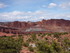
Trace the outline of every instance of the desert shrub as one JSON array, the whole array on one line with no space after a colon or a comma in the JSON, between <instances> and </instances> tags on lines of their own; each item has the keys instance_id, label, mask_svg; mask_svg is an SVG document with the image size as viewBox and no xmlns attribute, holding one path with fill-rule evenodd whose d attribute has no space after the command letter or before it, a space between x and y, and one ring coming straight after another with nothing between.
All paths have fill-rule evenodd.
<instances>
[{"instance_id":1,"label":"desert shrub","mask_svg":"<svg viewBox=\"0 0 70 53\"><path fill-rule=\"evenodd\" d=\"M46 36L46 34L42 34L42 37Z\"/></svg>"},{"instance_id":2,"label":"desert shrub","mask_svg":"<svg viewBox=\"0 0 70 53\"><path fill-rule=\"evenodd\" d=\"M24 42L23 45L23 46L28 47L29 45L29 43L28 42Z\"/></svg>"},{"instance_id":3,"label":"desert shrub","mask_svg":"<svg viewBox=\"0 0 70 53\"><path fill-rule=\"evenodd\" d=\"M64 51L70 52L70 40L67 38L66 37L63 41L63 45Z\"/></svg>"},{"instance_id":4,"label":"desert shrub","mask_svg":"<svg viewBox=\"0 0 70 53\"><path fill-rule=\"evenodd\" d=\"M34 48L31 46L28 47L29 51L34 52Z\"/></svg>"},{"instance_id":5,"label":"desert shrub","mask_svg":"<svg viewBox=\"0 0 70 53\"><path fill-rule=\"evenodd\" d=\"M53 49L56 53L63 53L63 49L61 45L59 43L55 41L53 41L51 45L52 45Z\"/></svg>"},{"instance_id":6,"label":"desert shrub","mask_svg":"<svg viewBox=\"0 0 70 53\"><path fill-rule=\"evenodd\" d=\"M31 37L32 35L32 40L36 40L36 34L32 34Z\"/></svg>"},{"instance_id":7,"label":"desert shrub","mask_svg":"<svg viewBox=\"0 0 70 53\"><path fill-rule=\"evenodd\" d=\"M36 51L36 53L45 53L41 51L40 51Z\"/></svg>"},{"instance_id":8,"label":"desert shrub","mask_svg":"<svg viewBox=\"0 0 70 53\"><path fill-rule=\"evenodd\" d=\"M45 38L45 40L48 40L48 38Z\"/></svg>"},{"instance_id":9,"label":"desert shrub","mask_svg":"<svg viewBox=\"0 0 70 53\"><path fill-rule=\"evenodd\" d=\"M44 41L38 41L36 45L37 45L37 50L38 48L37 52L38 51L37 53L53 53L53 47L52 49L51 45Z\"/></svg>"},{"instance_id":10,"label":"desert shrub","mask_svg":"<svg viewBox=\"0 0 70 53\"><path fill-rule=\"evenodd\" d=\"M53 41L50 45L48 42L44 41L38 41L36 44L37 49L37 53L69 53L69 51L66 52L63 47L59 42Z\"/></svg>"},{"instance_id":11,"label":"desert shrub","mask_svg":"<svg viewBox=\"0 0 70 53\"><path fill-rule=\"evenodd\" d=\"M51 33L47 33L48 36L51 36L53 34Z\"/></svg>"},{"instance_id":12,"label":"desert shrub","mask_svg":"<svg viewBox=\"0 0 70 53\"><path fill-rule=\"evenodd\" d=\"M61 34L63 35L67 34L69 33L65 32L63 33Z\"/></svg>"},{"instance_id":13,"label":"desert shrub","mask_svg":"<svg viewBox=\"0 0 70 53\"><path fill-rule=\"evenodd\" d=\"M0 37L0 53L20 53L20 51L22 47L22 42L21 41L23 40L19 39L21 38L15 39L11 37Z\"/></svg>"},{"instance_id":14,"label":"desert shrub","mask_svg":"<svg viewBox=\"0 0 70 53\"><path fill-rule=\"evenodd\" d=\"M61 34L62 33L58 33L56 32L52 34L55 36L53 37L59 38Z\"/></svg>"},{"instance_id":15,"label":"desert shrub","mask_svg":"<svg viewBox=\"0 0 70 53\"><path fill-rule=\"evenodd\" d=\"M26 41L28 42L32 42L32 39L30 38Z\"/></svg>"},{"instance_id":16,"label":"desert shrub","mask_svg":"<svg viewBox=\"0 0 70 53\"><path fill-rule=\"evenodd\" d=\"M41 34L38 34L39 37Z\"/></svg>"},{"instance_id":17,"label":"desert shrub","mask_svg":"<svg viewBox=\"0 0 70 53\"><path fill-rule=\"evenodd\" d=\"M19 35L17 36L22 37L24 35Z\"/></svg>"},{"instance_id":18,"label":"desert shrub","mask_svg":"<svg viewBox=\"0 0 70 53\"><path fill-rule=\"evenodd\" d=\"M60 32L56 32L52 34L55 35L62 35L69 34L67 32L59 33Z\"/></svg>"}]
</instances>

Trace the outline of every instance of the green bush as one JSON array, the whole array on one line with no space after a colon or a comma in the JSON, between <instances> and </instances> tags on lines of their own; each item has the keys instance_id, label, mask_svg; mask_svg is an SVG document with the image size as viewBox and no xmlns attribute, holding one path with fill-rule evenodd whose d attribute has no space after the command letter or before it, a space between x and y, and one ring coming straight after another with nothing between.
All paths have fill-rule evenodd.
<instances>
[{"instance_id":1,"label":"green bush","mask_svg":"<svg viewBox=\"0 0 70 53\"><path fill-rule=\"evenodd\" d=\"M63 33L61 34L63 35L67 34L69 33L65 32Z\"/></svg>"},{"instance_id":2,"label":"green bush","mask_svg":"<svg viewBox=\"0 0 70 53\"><path fill-rule=\"evenodd\" d=\"M0 37L0 53L20 53L20 51L22 47L22 42L20 41L22 41L19 37L17 40L12 37Z\"/></svg>"},{"instance_id":3,"label":"green bush","mask_svg":"<svg viewBox=\"0 0 70 53\"><path fill-rule=\"evenodd\" d=\"M26 48L27 46L28 48L29 44L28 42L24 42L23 44Z\"/></svg>"},{"instance_id":4,"label":"green bush","mask_svg":"<svg viewBox=\"0 0 70 53\"><path fill-rule=\"evenodd\" d=\"M65 51L70 52L70 48L69 50L70 46L70 40L68 38L64 38L63 43L63 47Z\"/></svg>"},{"instance_id":5,"label":"green bush","mask_svg":"<svg viewBox=\"0 0 70 53\"><path fill-rule=\"evenodd\" d=\"M32 52L34 52L34 48L30 46L27 48Z\"/></svg>"},{"instance_id":6,"label":"green bush","mask_svg":"<svg viewBox=\"0 0 70 53\"><path fill-rule=\"evenodd\" d=\"M53 41L51 45L52 46L54 51L57 53L62 53L63 51L62 47L58 42L54 41Z\"/></svg>"},{"instance_id":7,"label":"green bush","mask_svg":"<svg viewBox=\"0 0 70 53\"><path fill-rule=\"evenodd\" d=\"M53 35L51 33L47 33L48 37L49 36Z\"/></svg>"},{"instance_id":8,"label":"green bush","mask_svg":"<svg viewBox=\"0 0 70 53\"><path fill-rule=\"evenodd\" d=\"M51 44L50 46L47 42L43 41L38 41L36 45L37 45L37 50L38 52L36 53L53 53L53 47L52 49Z\"/></svg>"},{"instance_id":9,"label":"green bush","mask_svg":"<svg viewBox=\"0 0 70 53\"><path fill-rule=\"evenodd\" d=\"M46 36L46 34L42 34L42 37Z\"/></svg>"},{"instance_id":10,"label":"green bush","mask_svg":"<svg viewBox=\"0 0 70 53\"><path fill-rule=\"evenodd\" d=\"M52 34L55 36L53 37L59 38L61 34L62 33L58 33L56 32Z\"/></svg>"},{"instance_id":11,"label":"green bush","mask_svg":"<svg viewBox=\"0 0 70 53\"><path fill-rule=\"evenodd\" d=\"M68 53L68 51L66 52L63 47L64 46L59 45L61 44L55 41L53 41L50 45L48 42L44 41L39 41L36 43L37 49L37 53L66 53L64 52Z\"/></svg>"},{"instance_id":12,"label":"green bush","mask_svg":"<svg viewBox=\"0 0 70 53\"><path fill-rule=\"evenodd\" d=\"M36 40L36 34L32 34L31 37L32 35L32 40Z\"/></svg>"}]
</instances>

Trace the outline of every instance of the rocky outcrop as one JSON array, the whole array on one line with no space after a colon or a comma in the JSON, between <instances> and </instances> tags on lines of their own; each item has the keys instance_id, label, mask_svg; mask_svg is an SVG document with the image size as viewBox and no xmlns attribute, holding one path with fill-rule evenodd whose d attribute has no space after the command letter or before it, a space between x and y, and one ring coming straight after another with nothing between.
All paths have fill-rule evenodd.
<instances>
[{"instance_id":1,"label":"rocky outcrop","mask_svg":"<svg viewBox=\"0 0 70 53\"><path fill-rule=\"evenodd\" d=\"M26 32L28 29L28 32L32 32L32 30L36 32L37 31L43 31L56 32L70 32L70 20L58 19L51 19L49 20L44 20L36 22L21 22L17 21L13 22L0 22L0 26L1 24L0 28L2 26L6 26L8 28L15 28L19 30L16 31L22 32ZM20 29L18 29L18 28L19 28ZM13 29L11 29L11 30L12 30Z\"/></svg>"}]
</instances>

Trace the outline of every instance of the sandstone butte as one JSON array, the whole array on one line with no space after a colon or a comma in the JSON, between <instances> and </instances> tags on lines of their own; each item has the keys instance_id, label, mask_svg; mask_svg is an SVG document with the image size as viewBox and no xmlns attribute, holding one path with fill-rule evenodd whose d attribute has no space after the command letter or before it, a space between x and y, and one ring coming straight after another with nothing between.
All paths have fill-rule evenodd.
<instances>
[{"instance_id":1,"label":"sandstone butte","mask_svg":"<svg viewBox=\"0 0 70 53\"><path fill-rule=\"evenodd\" d=\"M11 35L14 34L20 34L33 33L48 33L61 32L69 32L70 34L70 20L59 19L55 19L45 20L44 19L41 21L33 22L27 21L29 22L22 22L18 21L10 22L0 22L0 34L1 32L0 36L4 36L5 35L10 36L11 33Z\"/></svg>"}]
</instances>

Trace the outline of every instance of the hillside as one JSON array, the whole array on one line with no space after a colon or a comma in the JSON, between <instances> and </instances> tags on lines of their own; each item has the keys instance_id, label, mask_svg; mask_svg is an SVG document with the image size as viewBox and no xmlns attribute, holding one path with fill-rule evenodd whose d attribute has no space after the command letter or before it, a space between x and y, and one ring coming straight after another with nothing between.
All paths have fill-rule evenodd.
<instances>
[{"instance_id":1,"label":"hillside","mask_svg":"<svg viewBox=\"0 0 70 53\"><path fill-rule=\"evenodd\" d=\"M70 32L70 20L58 19L52 19L48 20L44 20L36 22L22 22L18 21L10 22L0 22L0 27L3 26L7 27L7 28L11 27L9 28L14 28L19 29L16 31L27 32Z\"/></svg>"},{"instance_id":2,"label":"hillside","mask_svg":"<svg viewBox=\"0 0 70 53\"><path fill-rule=\"evenodd\" d=\"M51 53L70 53L70 33L66 33L69 32L70 32L70 20L56 19L52 19L50 20L44 20L36 22L21 22L17 21L13 22L0 22L0 52L5 53L46 53L44 52ZM55 32L56 33L51 33L51 32ZM58 33L61 32L63 33ZM50 33L47 33L48 32ZM27 33L29 34L26 34ZM38 33L40 34L37 34Z\"/></svg>"}]
</instances>

